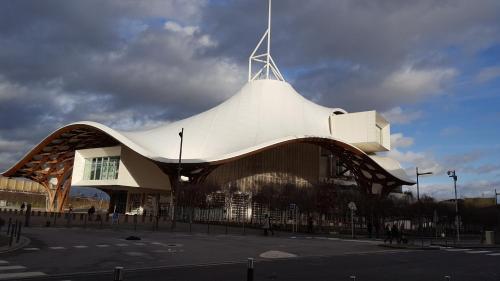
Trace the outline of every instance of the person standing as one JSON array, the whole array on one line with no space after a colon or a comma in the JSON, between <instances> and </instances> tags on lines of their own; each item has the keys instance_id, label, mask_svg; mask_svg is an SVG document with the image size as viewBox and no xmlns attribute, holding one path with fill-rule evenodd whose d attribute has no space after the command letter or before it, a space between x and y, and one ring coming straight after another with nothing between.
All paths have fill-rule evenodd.
<instances>
[{"instance_id":1,"label":"person standing","mask_svg":"<svg viewBox=\"0 0 500 281\"><path fill-rule=\"evenodd\" d=\"M267 236L268 236L268 232L270 228L270 219L268 215L266 213L264 220L263 228L264 232L264 235Z\"/></svg>"},{"instance_id":2,"label":"person standing","mask_svg":"<svg viewBox=\"0 0 500 281\"><path fill-rule=\"evenodd\" d=\"M385 244L388 240L389 241L391 245L392 243L392 239L391 230L389 226L387 224L385 227L385 236L386 234L384 241Z\"/></svg>"},{"instance_id":3,"label":"person standing","mask_svg":"<svg viewBox=\"0 0 500 281\"><path fill-rule=\"evenodd\" d=\"M20 207L21 212L24 211L24 210L26 206L25 202L23 202Z\"/></svg>"},{"instance_id":4,"label":"person standing","mask_svg":"<svg viewBox=\"0 0 500 281\"><path fill-rule=\"evenodd\" d=\"M95 213L95 208L96 207L92 206L88 209L88 215L89 221L91 221L94 213Z\"/></svg>"},{"instance_id":5,"label":"person standing","mask_svg":"<svg viewBox=\"0 0 500 281\"><path fill-rule=\"evenodd\" d=\"M391 232L391 245L392 243L392 239L394 238L399 245L400 242L399 237L399 233L398 228L396 224L395 223L392 227Z\"/></svg>"},{"instance_id":6,"label":"person standing","mask_svg":"<svg viewBox=\"0 0 500 281\"><path fill-rule=\"evenodd\" d=\"M314 224L313 217L310 215L309 214L308 221L308 233L311 233L311 235L314 231Z\"/></svg>"},{"instance_id":7,"label":"person standing","mask_svg":"<svg viewBox=\"0 0 500 281\"><path fill-rule=\"evenodd\" d=\"M272 236L274 236L274 232L273 225L272 221L271 216L268 216L269 230Z\"/></svg>"}]
</instances>

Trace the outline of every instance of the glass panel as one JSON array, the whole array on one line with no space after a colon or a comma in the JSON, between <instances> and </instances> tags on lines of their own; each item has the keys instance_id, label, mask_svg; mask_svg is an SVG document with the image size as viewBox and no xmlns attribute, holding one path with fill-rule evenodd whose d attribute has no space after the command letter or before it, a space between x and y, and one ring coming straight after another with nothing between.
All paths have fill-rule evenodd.
<instances>
[{"instance_id":1,"label":"glass panel","mask_svg":"<svg viewBox=\"0 0 500 281\"><path fill-rule=\"evenodd\" d=\"M101 157L91 158L85 159L84 179L89 180L114 180L118 178L118 169L119 167L120 157Z\"/></svg>"},{"instance_id":2,"label":"glass panel","mask_svg":"<svg viewBox=\"0 0 500 281\"><path fill-rule=\"evenodd\" d=\"M97 162L95 172L95 178L96 180L100 180L101 178L101 172L102 162L102 158L96 158Z\"/></svg>"},{"instance_id":3,"label":"glass panel","mask_svg":"<svg viewBox=\"0 0 500 281\"><path fill-rule=\"evenodd\" d=\"M104 157L102 161L102 165L101 178L103 180L108 180L108 171L109 157Z\"/></svg>"},{"instance_id":4,"label":"glass panel","mask_svg":"<svg viewBox=\"0 0 500 281\"><path fill-rule=\"evenodd\" d=\"M114 169L112 176L113 179L118 179L118 175L119 169L120 158L118 157L113 157Z\"/></svg>"},{"instance_id":5,"label":"glass panel","mask_svg":"<svg viewBox=\"0 0 500 281\"><path fill-rule=\"evenodd\" d=\"M92 180L95 180L95 173L96 159L94 158L92 160L91 169L90 178L88 179Z\"/></svg>"},{"instance_id":6,"label":"glass panel","mask_svg":"<svg viewBox=\"0 0 500 281\"><path fill-rule=\"evenodd\" d=\"M84 175L83 178L85 180L90 180L91 167L92 165L91 159L85 159Z\"/></svg>"}]
</instances>

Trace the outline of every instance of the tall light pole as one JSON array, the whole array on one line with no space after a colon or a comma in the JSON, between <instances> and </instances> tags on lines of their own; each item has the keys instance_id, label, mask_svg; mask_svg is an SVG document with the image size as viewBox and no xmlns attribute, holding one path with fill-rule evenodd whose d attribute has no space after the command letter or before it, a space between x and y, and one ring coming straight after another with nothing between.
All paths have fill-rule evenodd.
<instances>
[{"instance_id":1,"label":"tall light pole","mask_svg":"<svg viewBox=\"0 0 500 281\"><path fill-rule=\"evenodd\" d=\"M171 227L172 231L175 227L175 213L176 199L175 201L176 193L176 188L179 187L181 183L181 165L182 157L183 139L183 135L184 129L183 127L179 133L180 141L180 147L178 163L177 175L177 179L176 183L171 186L173 187L177 187L170 190L172 190L171 197L171 205L172 212L171 222L172 220Z\"/></svg>"},{"instance_id":2,"label":"tall light pole","mask_svg":"<svg viewBox=\"0 0 500 281\"><path fill-rule=\"evenodd\" d=\"M179 132L180 142L180 147L178 163L178 172L177 181L180 185L181 179L181 165L182 155L183 141L183 137L184 127L183 129L182 127L181 132Z\"/></svg>"},{"instance_id":3,"label":"tall light pole","mask_svg":"<svg viewBox=\"0 0 500 281\"><path fill-rule=\"evenodd\" d=\"M448 176L452 178L454 182L454 186L455 202L456 220L456 227L457 237L457 241L460 241L460 236L459 232L460 224L458 207L457 188L456 189L457 176L455 170L451 170L447 172Z\"/></svg>"},{"instance_id":4,"label":"tall light pole","mask_svg":"<svg viewBox=\"0 0 500 281\"><path fill-rule=\"evenodd\" d=\"M430 175L434 173L430 172L419 173L419 171L418 167L416 167L416 171L417 183L416 182L417 186L417 201L420 202L419 189L419 176L426 175Z\"/></svg>"},{"instance_id":5,"label":"tall light pole","mask_svg":"<svg viewBox=\"0 0 500 281\"><path fill-rule=\"evenodd\" d=\"M418 167L416 167L416 175L417 183L416 181L417 187L417 195L418 213L419 211L418 218L419 222L418 220L419 226L418 224L420 235L422 230L422 225L421 220L422 222L421 216L422 216L420 200L419 187L419 176L426 175L431 175L432 173L433 172L428 172L420 173ZM423 245L423 241L422 239L422 243ZM423 237L422 238L423 240Z\"/></svg>"}]
</instances>

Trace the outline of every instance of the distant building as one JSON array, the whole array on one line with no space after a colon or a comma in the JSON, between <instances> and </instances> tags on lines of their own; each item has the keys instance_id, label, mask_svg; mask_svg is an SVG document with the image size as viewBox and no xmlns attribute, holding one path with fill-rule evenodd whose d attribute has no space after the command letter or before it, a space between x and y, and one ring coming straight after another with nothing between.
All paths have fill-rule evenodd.
<instances>
[{"instance_id":1,"label":"distant building","mask_svg":"<svg viewBox=\"0 0 500 281\"><path fill-rule=\"evenodd\" d=\"M463 202L466 207L472 207L481 208L495 206L496 204L495 198L490 198L476 197L474 198L465 198L464 197Z\"/></svg>"}]
</instances>

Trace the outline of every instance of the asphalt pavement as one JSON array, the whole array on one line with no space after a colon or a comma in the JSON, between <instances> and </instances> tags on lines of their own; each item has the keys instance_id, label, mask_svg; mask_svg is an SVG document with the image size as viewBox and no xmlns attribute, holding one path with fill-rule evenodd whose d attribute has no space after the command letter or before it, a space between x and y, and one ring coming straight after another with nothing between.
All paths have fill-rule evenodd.
<instances>
[{"instance_id":1,"label":"asphalt pavement","mask_svg":"<svg viewBox=\"0 0 500 281\"><path fill-rule=\"evenodd\" d=\"M31 240L30 244L15 252L0 254L0 280L17 280L28 277L38 280L113 280L112 271L115 266L125 267L124 280L246 280L246 258L255 258L255 280L352 280L349 276L356 276L356 280L445 280L445 276L451 276L452 280L500 280L500 249L470 249L442 248L432 251L409 249L392 249L379 247L380 241L343 239L315 236L293 236L269 237L250 235L218 235L112 230L49 228L30 228L24 232ZM131 235L139 236L141 241L124 240Z\"/></svg>"}]
</instances>

